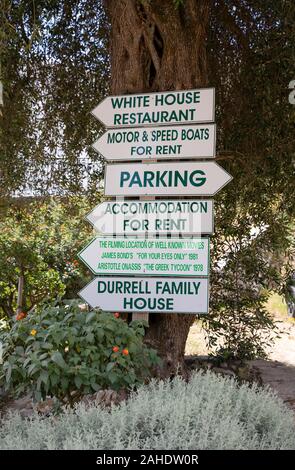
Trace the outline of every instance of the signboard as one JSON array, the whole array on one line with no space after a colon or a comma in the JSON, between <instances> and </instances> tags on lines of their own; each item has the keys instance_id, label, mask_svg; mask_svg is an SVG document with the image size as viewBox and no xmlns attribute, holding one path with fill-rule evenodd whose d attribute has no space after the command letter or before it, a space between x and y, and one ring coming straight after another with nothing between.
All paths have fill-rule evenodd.
<instances>
[{"instance_id":1,"label":"signboard","mask_svg":"<svg viewBox=\"0 0 295 470\"><path fill-rule=\"evenodd\" d=\"M200 234L212 234L214 229L213 214L213 201L202 197L213 196L233 178L213 160L216 153L215 88L132 94L107 97L91 112L108 130L93 144L93 148L101 154L107 162L115 162L105 166L104 196L115 196L118 200L106 201L100 204L85 217L101 235L95 238L79 253L79 257L97 277L78 293L91 307L110 312L136 312L136 317L148 316L148 312L204 314L208 312L209 238L200 238ZM131 199L135 196L141 200Z\"/></svg>"},{"instance_id":2,"label":"signboard","mask_svg":"<svg viewBox=\"0 0 295 470\"><path fill-rule=\"evenodd\" d=\"M97 237L90 242L79 254L80 259L85 263L94 274L148 275L163 276L208 276L209 254L209 238L143 238L127 238Z\"/></svg>"},{"instance_id":3,"label":"signboard","mask_svg":"<svg viewBox=\"0 0 295 470\"><path fill-rule=\"evenodd\" d=\"M96 308L96 307L109 312L141 312L180 313L190 313L199 314L208 313L208 278L203 278L183 279L128 277L96 277L85 287L78 293L91 307Z\"/></svg>"},{"instance_id":4,"label":"signboard","mask_svg":"<svg viewBox=\"0 0 295 470\"><path fill-rule=\"evenodd\" d=\"M215 194L233 178L224 169L214 162L172 162L170 163L155 163L115 164L106 166L105 177L105 195L110 196L166 196L170 195L177 196L185 195L192 196L211 196Z\"/></svg>"},{"instance_id":5,"label":"signboard","mask_svg":"<svg viewBox=\"0 0 295 470\"><path fill-rule=\"evenodd\" d=\"M215 156L216 138L216 124L202 125L178 126L123 129L110 129L105 133L93 144L93 148L97 151L108 161L129 160L167 159L196 158L212 158Z\"/></svg>"},{"instance_id":6,"label":"signboard","mask_svg":"<svg viewBox=\"0 0 295 470\"><path fill-rule=\"evenodd\" d=\"M204 88L202 89L160 92L149 94L134 94L106 97L91 113L108 128L121 126L122 127L154 126L163 125L196 123L201 122L213 122L215 111L215 88Z\"/></svg>"},{"instance_id":7,"label":"signboard","mask_svg":"<svg viewBox=\"0 0 295 470\"><path fill-rule=\"evenodd\" d=\"M166 233L199 234L203 233L208 234L213 233L213 200L159 200L129 201L128 200L121 202L106 201L100 204L85 217L94 227L98 231L104 234L132 235L145 234L168 234Z\"/></svg>"}]
</instances>

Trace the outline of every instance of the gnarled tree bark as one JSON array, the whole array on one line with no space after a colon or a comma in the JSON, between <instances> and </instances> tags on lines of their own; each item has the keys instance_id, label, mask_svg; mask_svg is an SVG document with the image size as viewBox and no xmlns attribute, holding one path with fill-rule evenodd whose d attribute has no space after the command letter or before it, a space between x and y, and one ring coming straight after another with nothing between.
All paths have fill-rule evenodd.
<instances>
[{"instance_id":1,"label":"gnarled tree bark","mask_svg":"<svg viewBox=\"0 0 295 470\"><path fill-rule=\"evenodd\" d=\"M111 94L126 94L144 92L189 89L207 85L206 41L211 4L211 0L187 0L177 8L172 0L105 0L105 7L111 23ZM171 375L183 366L184 353L187 336L195 316L182 314L154 314L150 314L150 326L147 332L146 341L158 350L159 354L164 360L162 375Z\"/></svg>"}]
</instances>

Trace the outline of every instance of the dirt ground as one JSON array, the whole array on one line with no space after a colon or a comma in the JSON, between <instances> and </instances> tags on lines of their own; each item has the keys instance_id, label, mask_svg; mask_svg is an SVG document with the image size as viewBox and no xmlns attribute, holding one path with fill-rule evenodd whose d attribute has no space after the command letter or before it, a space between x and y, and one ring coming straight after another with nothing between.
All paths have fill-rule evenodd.
<instances>
[{"instance_id":1,"label":"dirt ground","mask_svg":"<svg viewBox=\"0 0 295 470\"><path fill-rule=\"evenodd\" d=\"M295 324L287 323L285 322L279 325L281 330L282 330L281 337L275 340L273 347L269 349L268 360L260 360L252 361L252 365L257 368L260 373L263 383L268 385L292 408L295 414Z\"/></svg>"},{"instance_id":2,"label":"dirt ground","mask_svg":"<svg viewBox=\"0 0 295 470\"><path fill-rule=\"evenodd\" d=\"M250 363L260 374L263 384L268 385L291 407L295 414L295 323L283 317L275 318L280 321L279 326L281 332L280 337L275 339L273 346L268 349L268 360L260 360L250 361ZM186 346L186 354L191 355L195 354L202 355L208 354L208 350L206 346L205 336L199 324L194 324L191 329Z\"/></svg>"}]
</instances>

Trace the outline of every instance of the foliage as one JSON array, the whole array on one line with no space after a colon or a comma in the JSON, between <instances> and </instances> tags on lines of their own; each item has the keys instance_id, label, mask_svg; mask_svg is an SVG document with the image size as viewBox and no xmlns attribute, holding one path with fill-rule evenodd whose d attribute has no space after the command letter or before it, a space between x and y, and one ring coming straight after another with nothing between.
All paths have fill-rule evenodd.
<instances>
[{"instance_id":1,"label":"foliage","mask_svg":"<svg viewBox=\"0 0 295 470\"><path fill-rule=\"evenodd\" d=\"M173 0L173 2L176 8L178 8L183 5L184 1L185 0Z\"/></svg>"},{"instance_id":2,"label":"foliage","mask_svg":"<svg viewBox=\"0 0 295 470\"><path fill-rule=\"evenodd\" d=\"M284 282L283 267L285 262L283 258L279 266L277 262L281 257L277 251L277 260L272 259L271 252L275 243L274 237L266 231L251 236L251 225L243 233L239 226L235 232L234 227L226 227L222 225L217 230L223 232L224 239L223 244L219 246L219 238L213 238L212 243L212 253L211 294L210 298L211 314L203 320L203 325L207 334L208 343L212 351L227 358L237 357L241 359L251 359L264 356L266 347L274 336L272 332L276 331L275 319L271 312L265 307L272 287L278 289ZM280 238L282 250L284 242L288 246L289 229L285 226L285 233ZM280 233L279 229L275 236L278 237Z\"/></svg>"},{"instance_id":3,"label":"foliage","mask_svg":"<svg viewBox=\"0 0 295 470\"><path fill-rule=\"evenodd\" d=\"M109 410L95 406L85 409L84 405L78 405L75 410L67 410L57 417L43 419L36 415L32 420L21 419L19 415L14 415L2 421L0 431L0 449L60 449L83 450L130 449L141 450L145 449L168 450L224 449L243 450L295 449L295 426L292 414L278 398L268 391L246 385L238 387L235 381L223 378L210 373L205 374L195 373L188 383L177 377L171 381L161 382L152 381L148 386L143 386L126 402Z\"/></svg>"},{"instance_id":4,"label":"foliage","mask_svg":"<svg viewBox=\"0 0 295 470\"><path fill-rule=\"evenodd\" d=\"M293 135L294 129L295 107L288 103L288 84L293 75L295 29L293 20L295 12L294 1L277 1L265 2L257 0L253 2L216 2L208 44L209 50L209 82L216 87L218 154L217 159L233 176L233 181L217 195L215 205L215 234L212 238L210 314L204 323L208 336L209 344L216 350L218 340L222 339L223 349L218 351L226 356L238 356L246 358L263 355L269 332L273 327L273 319L264 306L271 290L282 292L295 259L294 230L294 161L295 151Z\"/></svg>"},{"instance_id":5,"label":"foliage","mask_svg":"<svg viewBox=\"0 0 295 470\"><path fill-rule=\"evenodd\" d=\"M6 390L18 395L31 390L37 399L51 395L62 399L66 397L72 401L72 391L77 395L90 393L100 389L109 387L115 390L132 387L144 381L148 375L150 367L157 364L158 360L155 352L143 345L144 324L139 321L134 321L130 325L114 315L97 311L82 311L74 301L70 304L55 306L48 306L29 315L21 321L16 321L11 330L3 332L0 338L3 344L3 362L0 382Z\"/></svg>"},{"instance_id":6,"label":"foliage","mask_svg":"<svg viewBox=\"0 0 295 470\"><path fill-rule=\"evenodd\" d=\"M42 301L54 298L63 294L68 298L77 297L77 291L85 282L85 270L76 259L77 253L91 233L91 227L82 221L89 207L88 200L81 198L73 197L62 200L54 199L45 199L26 201L12 201L9 205L3 206L0 224L0 316L10 317L15 313L17 300L17 291L18 279L20 275L24 275L24 299L22 307L25 313Z\"/></svg>"},{"instance_id":7,"label":"foliage","mask_svg":"<svg viewBox=\"0 0 295 470\"><path fill-rule=\"evenodd\" d=\"M3 107L0 111L0 164L3 169L0 173L0 196L13 194L17 191L34 191L34 194L76 194L83 191L86 181L89 188L96 187L97 178L101 175L100 157L90 146L95 139L99 125L90 114L90 110L94 108L105 94L108 87L109 67L107 50L106 25L100 0L73 0L61 2L56 0L25 1L21 0L6 0L1 4L0 23L0 49L1 63L0 78L3 84Z\"/></svg>"}]
</instances>

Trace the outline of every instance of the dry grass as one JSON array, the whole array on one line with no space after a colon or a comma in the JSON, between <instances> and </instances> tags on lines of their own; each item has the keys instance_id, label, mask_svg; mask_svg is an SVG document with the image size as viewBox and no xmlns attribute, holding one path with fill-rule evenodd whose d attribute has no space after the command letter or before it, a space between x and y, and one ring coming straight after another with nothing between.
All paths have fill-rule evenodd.
<instances>
[{"instance_id":1,"label":"dry grass","mask_svg":"<svg viewBox=\"0 0 295 470\"><path fill-rule=\"evenodd\" d=\"M287 308L286 302L285 301L283 297L275 293L271 295L266 304L267 310L273 315L275 319L282 321L285 321L289 323L295 323L294 319L288 317Z\"/></svg>"},{"instance_id":2,"label":"dry grass","mask_svg":"<svg viewBox=\"0 0 295 470\"><path fill-rule=\"evenodd\" d=\"M185 354L188 355L207 355L209 351L206 345L205 335L204 331L201 326L201 321L198 321L194 323L194 324L191 328L188 337L186 345Z\"/></svg>"},{"instance_id":3,"label":"dry grass","mask_svg":"<svg viewBox=\"0 0 295 470\"><path fill-rule=\"evenodd\" d=\"M201 326L201 321L197 321L191 328L187 341L185 353L187 355L207 355L209 351L206 345L205 333ZM266 305L268 310L276 320L286 323L286 327L289 326L295 325L295 319L288 318L287 310L287 306L283 298L275 293L270 296ZM277 349L284 348L288 345L290 346L292 337L289 331L286 335L286 342L283 340L276 341L275 346L268 351L272 359L274 359L276 355L281 355ZM284 351L284 355L288 354L288 351ZM282 327L283 334L286 333ZM292 352L293 354L293 347Z\"/></svg>"}]
</instances>

